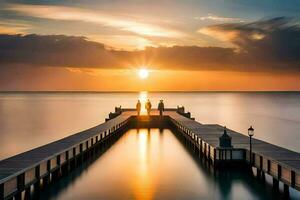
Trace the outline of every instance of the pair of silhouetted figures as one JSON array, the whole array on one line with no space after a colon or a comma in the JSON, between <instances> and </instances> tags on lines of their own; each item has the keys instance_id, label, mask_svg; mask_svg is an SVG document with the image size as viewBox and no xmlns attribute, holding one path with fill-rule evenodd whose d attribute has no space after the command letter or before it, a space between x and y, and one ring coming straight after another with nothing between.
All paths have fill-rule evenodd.
<instances>
[{"instance_id":1,"label":"pair of silhouetted figures","mask_svg":"<svg viewBox=\"0 0 300 200\"><path fill-rule=\"evenodd\" d=\"M151 112L152 105L149 99L148 99L146 103L145 104L145 109L147 110L147 114L150 115L150 110ZM160 100L160 101L158 105L158 111L159 109L160 116L162 116L164 109L164 105L163 100ZM138 116L140 115L141 107L141 103L139 99L136 105L136 108Z\"/></svg>"}]
</instances>

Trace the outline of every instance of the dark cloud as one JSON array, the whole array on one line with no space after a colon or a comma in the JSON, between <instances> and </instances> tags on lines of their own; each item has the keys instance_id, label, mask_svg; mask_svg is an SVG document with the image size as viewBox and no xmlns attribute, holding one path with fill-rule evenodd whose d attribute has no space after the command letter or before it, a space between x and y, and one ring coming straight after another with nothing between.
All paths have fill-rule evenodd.
<instances>
[{"instance_id":1,"label":"dark cloud","mask_svg":"<svg viewBox=\"0 0 300 200\"><path fill-rule=\"evenodd\" d=\"M234 33L233 37L229 38L230 41L237 46L240 52L237 58L239 63L250 64L257 64L271 68L282 68L282 70L287 69L300 70L300 28L296 23L292 24L291 18L281 17L271 19L258 21L251 23L240 24L236 23L211 26L210 29L219 32L218 34Z\"/></svg>"},{"instance_id":2,"label":"dark cloud","mask_svg":"<svg viewBox=\"0 0 300 200\"><path fill-rule=\"evenodd\" d=\"M107 49L103 44L89 41L83 37L78 37L58 35L43 36L39 35L0 35L0 63L5 64L17 64L41 66L84 67L113 68L123 68L135 65L139 65L147 63L156 67L176 69L182 68L189 69L202 69L201 65L205 69L210 66L217 65L220 59L229 63L233 54L233 50L224 48L214 47L198 47L194 46L188 47L183 47L177 46L168 48L164 47L156 48L148 48L142 51L119 51Z\"/></svg>"},{"instance_id":3,"label":"dark cloud","mask_svg":"<svg viewBox=\"0 0 300 200\"><path fill-rule=\"evenodd\" d=\"M153 67L169 69L204 70L243 71L288 71L300 71L300 29L298 25L291 23L291 19L282 17L266 20L262 20L251 23L234 23L215 25L207 28L221 34L235 33L229 39L237 48L182 46L150 48L140 51L120 51L108 49L103 44L90 41L83 37L78 37L58 35L40 36L42 35L0 35L0 62L1 66L12 64L23 64L33 66L47 66L80 67L119 68L134 67L143 64L147 64Z\"/></svg>"},{"instance_id":4,"label":"dark cloud","mask_svg":"<svg viewBox=\"0 0 300 200\"><path fill-rule=\"evenodd\" d=\"M104 48L104 45L96 42L87 41L85 37L80 37L57 35L44 36L31 34L33 35L0 35L0 63L5 64L13 63L16 64L23 64L43 66L64 66L87 67L103 66L108 67L111 65L115 64L115 60L111 56L109 52Z\"/></svg>"}]
</instances>

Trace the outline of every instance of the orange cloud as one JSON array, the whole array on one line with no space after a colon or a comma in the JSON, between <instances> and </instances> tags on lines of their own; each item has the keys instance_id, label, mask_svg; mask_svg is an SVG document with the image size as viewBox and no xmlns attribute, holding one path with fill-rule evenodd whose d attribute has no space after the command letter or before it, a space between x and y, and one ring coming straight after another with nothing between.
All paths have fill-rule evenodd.
<instances>
[{"instance_id":1,"label":"orange cloud","mask_svg":"<svg viewBox=\"0 0 300 200\"><path fill-rule=\"evenodd\" d=\"M4 21L0 22L0 34L22 34L26 33L26 30L30 28L30 26L26 24L20 23L18 21L14 21L10 20L11 21Z\"/></svg>"},{"instance_id":2,"label":"orange cloud","mask_svg":"<svg viewBox=\"0 0 300 200\"><path fill-rule=\"evenodd\" d=\"M206 16L199 17L195 17L194 19L199 20L208 20L220 22L243 22L245 21L240 18L225 17L221 17L216 15L214 15L210 13Z\"/></svg>"},{"instance_id":3,"label":"orange cloud","mask_svg":"<svg viewBox=\"0 0 300 200\"><path fill-rule=\"evenodd\" d=\"M198 30L198 33L201 33L218 39L222 41L227 41L225 42L231 41L239 35L239 32L234 30L226 31L222 31L224 30L217 28L219 27L206 27Z\"/></svg>"},{"instance_id":4,"label":"orange cloud","mask_svg":"<svg viewBox=\"0 0 300 200\"><path fill-rule=\"evenodd\" d=\"M134 33L140 35L150 36L157 37L180 37L184 34L179 31L174 30L154 24L151 24L137 21L123 16L119 16L97 12L90 10L85 9L62 6L38 5L30 5L14 4L10 4L5 10L15 11L29 16L40 18L50 19L57 20L76 21L80 21L92 23L104 26L107 26Z\"/></svg>"},{"instance_id":5,"label":"orange cloud","mask_svg":"<svg viewBox=\"0 0 300 200\"><path fill-rule=\"evenodd\" d=\"M93 41L95 41L106 44L109 44L109 46L114 48L116 50L126 49L127 50L142 50L146 48L151 46L154 47L156 46L152 41L144 37L133 35L108 35L110 36L104 35L89 35L89 39Z\"/></svg>"}]
</instances>

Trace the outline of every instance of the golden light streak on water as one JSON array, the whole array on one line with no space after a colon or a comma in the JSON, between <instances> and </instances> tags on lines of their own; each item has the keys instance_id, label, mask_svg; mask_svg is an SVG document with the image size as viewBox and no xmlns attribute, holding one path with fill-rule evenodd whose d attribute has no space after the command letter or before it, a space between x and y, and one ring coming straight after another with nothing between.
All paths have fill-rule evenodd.
<instances>
[{"instance_id":1,"label":"golden light streak on water","mask_svg":"<svg viewBox=\"0 0 300 200\"><path fill-rule=\"evenodd\" d=\"M151 166L149 163L149 151L150 133L151 132L146 129L142 129L137 131L138 137L138 162L135 164L137 165L136 170L136 177L133 182L133 190L134 196L136 200L149 200L153 199L153 195L155 190L153 181L154 177L149 171L151 171Z\"/></svg>"},{"instance_id":2,"label":"golden light streak on water","mask_svg":"<svg viewBox=\"0 0 300 200\"><path fill-rule=\"evenodd\" d=\"M148 98L148 92L146 91L141 91L139 94L139 99L141 103L141 115L146 115L147 113L146 109L145 108L145 104Z\"/></svg>"}]
</instances>

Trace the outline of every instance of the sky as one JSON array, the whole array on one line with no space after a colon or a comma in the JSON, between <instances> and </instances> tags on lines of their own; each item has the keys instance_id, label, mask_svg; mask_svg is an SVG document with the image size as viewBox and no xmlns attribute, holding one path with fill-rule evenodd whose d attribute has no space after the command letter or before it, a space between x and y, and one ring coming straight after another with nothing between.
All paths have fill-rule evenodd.
<instances>
[{"instance_id":1,"label":"sky","mask_svg":"<svg viewBox=\"0 0 300 200\"><path fill-rule=\"evenodd\" d=\"M247 91L300 90L300 0L211 0L207 1L199 0L58 0L0 0L0 91L7 91L146 91ZM147 69L150 75L146 78L140 78L139 69Z\"/></svg>"}]
</instances>

